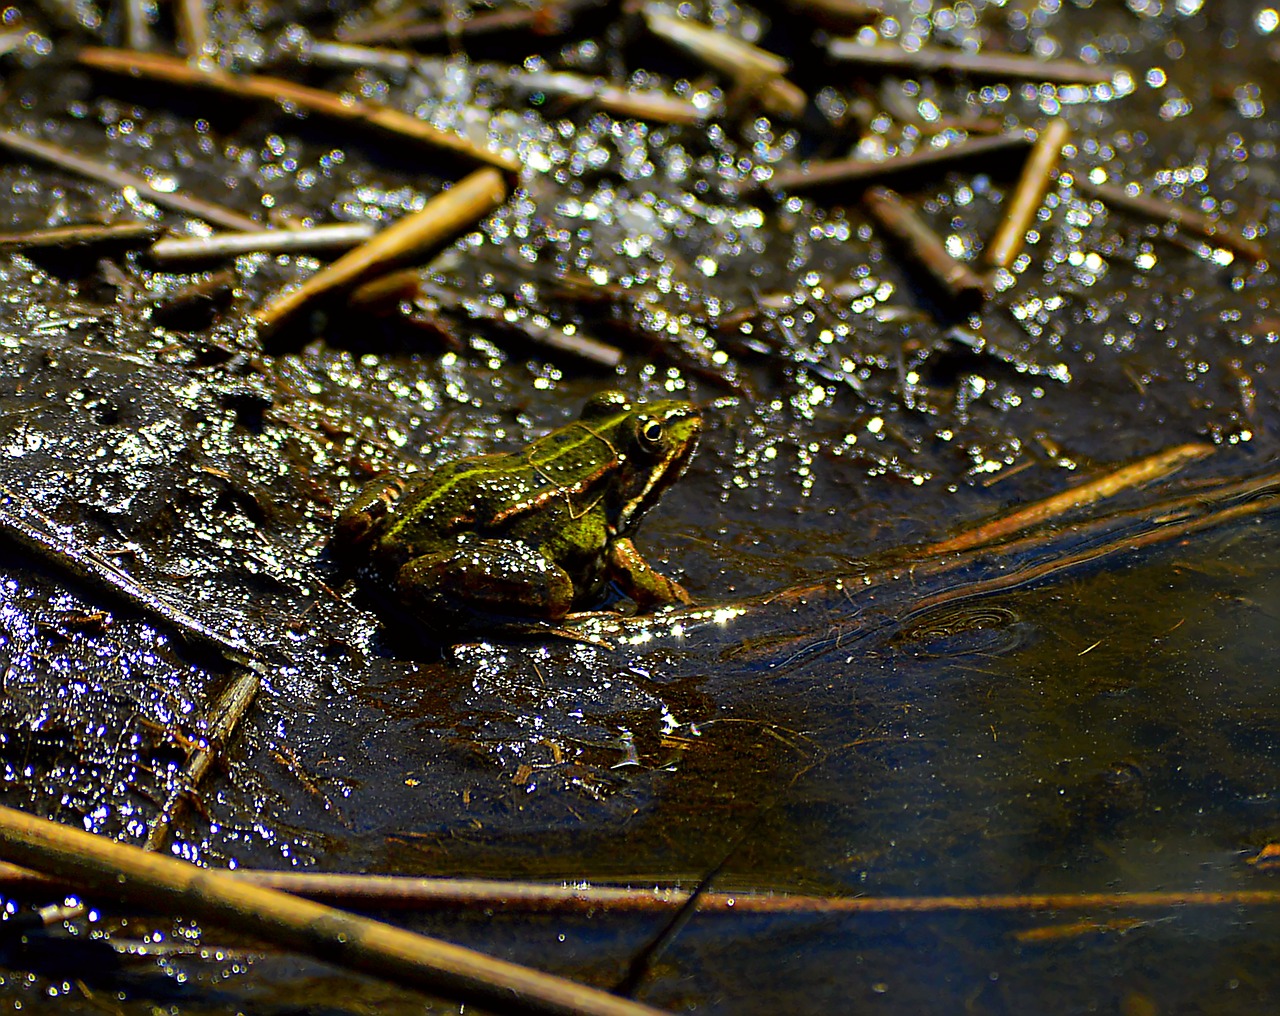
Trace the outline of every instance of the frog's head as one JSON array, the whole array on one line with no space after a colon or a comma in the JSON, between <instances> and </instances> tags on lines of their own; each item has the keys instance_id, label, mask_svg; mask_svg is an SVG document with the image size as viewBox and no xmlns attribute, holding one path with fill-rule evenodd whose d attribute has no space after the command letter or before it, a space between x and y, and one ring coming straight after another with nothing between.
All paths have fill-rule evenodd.
<instances>
[{"instance_id":1,"label":"frog's head","mask_svg":"<svg viewBox=\"0 0 1280 1016\"><path fill-rule=\"evenodd\" d=\"M672 400L633 405L623 392L607 391L598 394L587 402L582 415L582 422L611 444L617 455L616 467L608 486L609 521L616 532L625 533L633 529L646 511L656 504L662 493L682 474L695 450L702 426L702 416L691 402Z\"/></svg>"}]
</instances>

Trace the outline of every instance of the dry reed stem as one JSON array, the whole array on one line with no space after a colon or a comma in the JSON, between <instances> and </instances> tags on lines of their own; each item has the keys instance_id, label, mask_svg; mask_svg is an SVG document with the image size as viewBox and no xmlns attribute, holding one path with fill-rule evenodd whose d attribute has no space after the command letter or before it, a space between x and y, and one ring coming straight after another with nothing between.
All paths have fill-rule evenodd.
<instances>
[{"instance_id":1,"label":"dry reed stem","mask_svg":"<svg viewBox=\"0 0 1280 1016\"><path fill-rule=\"evenodd\" d=\"M1068 512L1090 505L1129 489L1162 479L1189 464L1214 453L1214 446L1200 443L1189 443L1176 446L1120 468L1077 486L1028 505L1004 517L981 524L947 539L922 548L922 554L937 555L969 549L1002 540L1037 525L1052 521Z\"/></svg>"},{"instance_id":2,"label":"dry reed stem","mask_svg":"<svg viewBox=\"0 0 1280 1016\"><path fill-rule=\"evenodd\" d=\"M506 186L500 173L489 167L474 172L447 190L430 199L422 209L399 220L293 289L272 297L254 316L262 329L271 329L321 295L351 285L371 273L419 252L467 227L506 199Z\"/></svg>"},{"instance_id":3,"label":"dry reed stem","mask_svg":"<svg viewBox=\"0 0 1280 1016\"><path fill-rule=\"evenodd\" d=\"M477 145L462 136L441 129L394 108L264 75L238 74L193 66L179 58L158 54L98 47L85 47L77 56L81 64L96 69L149 78L190 87L206 88L245 99L263 99L304 109L340 120L364 124L511 172L519 171L519 163L513 158Z\"/></svg>"},{"instance_id":4,"label":"dry reed stem","mask_svg":"<svg viewBox=\"0 0 1280 1016\"><path fill-rule=\"evenodd\" d=\"M1027 160L1020 178L1008 202L1006 215L991 242L986 253L988 263L997 268L1009 268L1021 253L1029 229L1051 184L1063 148L1070 136L1070 128L1062 119L1052 119L1042 131Z\"/></svg>"},{"instance_id":5,"label":"dry reed stem","mask_svg":"<svg viewBox=\"0 0 1280 1016\"><path fill-rule=\"evenodd\" d=\"M683 49L708 65L732 77L740 89L756 96L768 111L793 117L800 117L808 101L807 95L783 76L789 68L788 61L759 47L698 23L668 15L648 6L644 12L645 22L651 32Z\"/></svg>"},{"instance_id":6,"label":"dry reed stem","mask_svg":"<svg viewBox=\"0 0 1280 1016\"><path fill-rule=\"evenodd\" d=\"M216 234L203 237L166 237L155 242L148 251L150 257L158 263L232 256L249 253L298 253L351 247L371 239L376 231L372 225L365 223L342 223L302 229L257 230L251 233Z\"/></svg>"},{"instance_id":7,"label":"dry reed stem","mask_svg":"<svg viewBox=\"0 0 1280 1016\"><path fill-rule=\"evenodd\" d=\"M207 0L176 0L175 11L179 36L189 61L198 62L210 57L212 50L212 41Z\"/></svg>"},{"instance_id":8,"label":"dry reed stem","mask_svg":"<svg viewBox=\"0 0 1280 1016\"><path fill-rule=\"evenodd\" d=\"M260 225L252 219L224 207L174 191L159 190L139 176L93 160L49 142L30 137L12 130L0 130L0 146L21 155L51 164L57 168L122 189L132 189L145 199L163 207L167 207L233 230L248 231L261 229Z\"/></svg>"},{"instance_id":9,"label":"dry reed stem","mask_svg":"<svg viewBox=\"0 0 1280 1016\"><path fill-rule=\"evenodd\" d=\"M241 720L255 699L261 686L261 675L256 669L240 668L219 697L210 713L208 729L195 745L177 779L177 785L152 823L143 850L156 851L163 848L172 825L185 810L192 794L196 791L216 756L234 736Z\"/></svg>"},{"instance_id":10,"label":"dry reed stem","mask_svg":"<svg viewBox=\"0 0 1280 1016\"><path fill-rule=\"evenodd\" d=\"M73 881L84 892L217 925L345 967L453 999L502 1011L569 1016L654 1016L657 1010L589 987L283 893L250 885L228 872L202 868L0 806L0 844L8 857L27 867Z\"/></svg>"}]
</instances>

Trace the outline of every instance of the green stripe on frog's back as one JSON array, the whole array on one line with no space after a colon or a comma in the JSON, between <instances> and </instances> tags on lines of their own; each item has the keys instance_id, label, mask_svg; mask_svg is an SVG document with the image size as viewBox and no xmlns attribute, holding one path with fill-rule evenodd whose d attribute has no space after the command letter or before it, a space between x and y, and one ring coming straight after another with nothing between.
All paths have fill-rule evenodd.
<instances>
[{"instance_id":1,"label":"green stripe on frog's back","mask_svg":"<svg viewBox=\"0 0 1280 1016\"><path fill-rule=\"evenodd\" d=\"M609 418L593 420L590 425L575 421L533 442L523 453L494 453L456 460L435 471L435 482L428 478L418 507L428 510L447 502L461 487L471 490L471 501L447 518L437 515L435 524L445 531L452 527L472 523L485 527L502 525L521 514L541 507L554 498L567 497L584 492L618 466L617 448L603 435L623 422L630 412L621 412ZM387 528L386 537L394 538L419 525L423 513L418 510L398 511ZM479 494L488 493L504 505L485 519ZM504 490L517 478L524 491Z\"/></svg>"}]
</instances>

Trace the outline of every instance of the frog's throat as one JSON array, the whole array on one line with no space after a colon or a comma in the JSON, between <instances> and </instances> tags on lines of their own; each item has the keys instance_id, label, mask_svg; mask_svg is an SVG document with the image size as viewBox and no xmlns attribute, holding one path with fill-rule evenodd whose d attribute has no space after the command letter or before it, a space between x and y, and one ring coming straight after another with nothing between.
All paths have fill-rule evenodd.
<instances>
[{"instance_id":1,"label":"frog's throat","mask_svg":"<svg viewBox=\"0 0 1280 1016\"><path fill-rule=\"evenodd\" d=\"M696 441L685 442L683 448L665 462L662 467L651 472L645 485L641 491L624 505L619 513L616 529L618 533L626 533L651 504L651 496L677 480L682 474L690 461Z\"/></svg>"}]
</instances>

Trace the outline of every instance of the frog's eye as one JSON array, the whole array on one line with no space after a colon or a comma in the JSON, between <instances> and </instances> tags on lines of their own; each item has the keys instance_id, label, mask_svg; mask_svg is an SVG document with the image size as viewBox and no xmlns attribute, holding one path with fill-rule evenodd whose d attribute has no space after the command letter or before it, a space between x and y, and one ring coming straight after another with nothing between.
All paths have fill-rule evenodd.
<instances>
[{"instance_id":1,"label":"frog's eye","mask_svg":"<svg viewBox=\"0 0 1280 1016\"><path fill-rule=\"evenodd\" d=\"M661 445L664 432L661 422L654 420L646 420L641 423L638 433L641 446L648 451L656 451Z\"/></svg>"}]
</instances>

